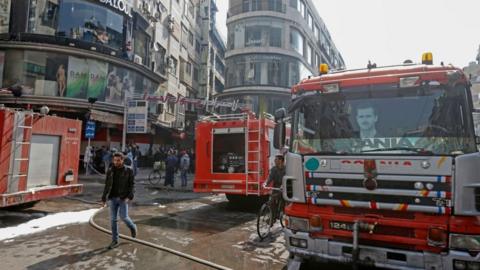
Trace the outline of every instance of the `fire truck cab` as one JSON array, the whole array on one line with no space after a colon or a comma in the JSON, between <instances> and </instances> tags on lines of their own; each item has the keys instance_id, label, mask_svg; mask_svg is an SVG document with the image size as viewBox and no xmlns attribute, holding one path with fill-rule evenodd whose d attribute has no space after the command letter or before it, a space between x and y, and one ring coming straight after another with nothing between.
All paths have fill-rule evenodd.
<instances>
[{"instance_id":1,"label":"fire truck cab","mask_svg":"<svg viewBox=\"0 0 480 270\"><path fill-rule=\"evenodd\" d=\"M271 143L273 139L274 123L272 116L265 114L258 118L252 113L248 113L208 116L198 121L196 125L196 151L194 187L194 192L225 193L229 201L233 203L244 201L251 198L254 200L269 194L269 190L262 189L262 184L267 179L270 167L273 162L275 154Z\"/></svg>"},{"instance_id":2,"label":"fire truck cab","mask_svg":"<svg viewBox=\"0 0 480 270\"><path fill-rule=\"evenodd\" d=\"M39 200L58 197L82 192L82 185L78 183L78 173L81 132L81 121L45 115L26 110L17 110L5 108L0 108L0 208L19 205L31 205Z\"/></svg>"},{"instance_id":3,"label":"fire truck cab","mask_svg":"<svg viewBox=\"0 0 480 270\"><path fill-rule=\"evenodd\" d=\"M480 154L477 147L479 141L474 132L472 100L469 81L461 70L452 66L433 66L431 54L425 54L423 63L326 73L323 65L323 75L302 81L292 89L293 100L289 110L292 128L289 152L286 157L286 175L283 180L284 198L288 203L285 212L285 239L290 254L289 269L295 269L304 261L321 260L360 264L395 269L480 269ZM275 137L277 146L283 143L282 125L285 114L279 111Z\"/></svg>"}]
</instances>

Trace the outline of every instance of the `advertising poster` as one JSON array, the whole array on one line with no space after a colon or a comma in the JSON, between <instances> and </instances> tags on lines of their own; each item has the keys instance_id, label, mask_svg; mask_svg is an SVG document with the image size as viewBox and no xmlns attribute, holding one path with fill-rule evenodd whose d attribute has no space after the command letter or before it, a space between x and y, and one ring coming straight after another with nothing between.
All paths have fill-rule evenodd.
<instances>
[{"instance_id":1,"label":"advertising poster","mask_svg":"<svg viewBox=\"0 0 480 270\"><path fill-rule=\"evenodd\" d=\"M133 96L134 84L134 73L127 70L113 65L109 65L106 86L105 97L105 101L111 103L119 104L123 104L124 97L127 96L127 98Z\"/></svg>"},{"instance_id":2,"label":"advertising poster","mask_svg":"<svg viewBox=\"0 0 480 270\"><path fill-rule=\"evenodd\" d=\"M105 90L107 86L107 80L108 64L93 60L87 60L88 66L89 75L88 86L88 92L87 97L96 97L100 101L105 101Z\"/></svg>"},{"instance_id":3,"label":"advertising poster","mask_svg":"<svg viewBox=\"0 0 480 270\"><path fill-rule=\"evenodd\" d=\"M85 99L87 95L88 86L89 80L89 68L87 60L74 57L69 57L68 71L67 90L66 96L73 98L80 98Z\"/></svg>"}]
</instances>

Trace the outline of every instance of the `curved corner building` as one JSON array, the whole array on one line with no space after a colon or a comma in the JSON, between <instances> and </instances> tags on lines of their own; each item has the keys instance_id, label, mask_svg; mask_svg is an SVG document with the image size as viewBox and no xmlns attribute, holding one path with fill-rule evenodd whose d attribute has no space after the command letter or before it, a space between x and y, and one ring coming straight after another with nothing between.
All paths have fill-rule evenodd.
<instances>
[{"instance_id":1,"label":"curved corner building","mask_svg":"<svg viewBox=\"0 0 480 270\"><path fill-rule=\"evenodd\" d=\"M227 51L225 56L226 68L226 83L224 91L216 95L218 99L229 102L235 101L249 105L256 113L263 112L272 113L278 108L287 106L290 100L290 88L302 79L312 75L318 75L318 64L327 63L333 69L340 69L345 68L344 60L336 48L325 25L311 0L230 0L227 20L228 32L228 38Z\"/></svg>"}]
</instances>

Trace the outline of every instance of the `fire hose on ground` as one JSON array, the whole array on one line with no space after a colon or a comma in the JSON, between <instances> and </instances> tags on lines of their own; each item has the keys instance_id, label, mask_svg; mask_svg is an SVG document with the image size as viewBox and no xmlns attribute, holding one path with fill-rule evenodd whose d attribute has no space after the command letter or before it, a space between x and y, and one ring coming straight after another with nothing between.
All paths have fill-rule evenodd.
<instances>
[{"instance_id":1,"label":"fire hose on ground","mask_svg":"<svg viewBox=\"0 0 480 270\"><path fill-rule=\"evenodd\" d=\"M185 253L166 247L162 245L155 244L150 242L120 234L120 238L139 244L160 250L166 252L173 254L200 264L210 267L214 269L225 270L232 270L232 269L224 266L213 263L213 262L202 259L189 254ZM95 212L89 220L89 224L96 229L105 233L111 235L111 231L98 225L94 220L96 217L105 207L102 207ZM91 204L102 205L102 203L89 201L77 198L67 197L69 199L79 201L84 203Z\"/></svg>"}]
</instances>

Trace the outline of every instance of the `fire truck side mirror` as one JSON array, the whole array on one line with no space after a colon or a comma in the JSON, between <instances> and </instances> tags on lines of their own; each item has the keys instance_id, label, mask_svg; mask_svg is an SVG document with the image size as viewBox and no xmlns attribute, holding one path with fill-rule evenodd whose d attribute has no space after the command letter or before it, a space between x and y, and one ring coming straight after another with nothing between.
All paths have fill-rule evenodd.
<instances>
[{"instance_id":1,"label":"fire truck side mirror","mask_svg":"<svg viewBox=\"0 0 480 270\"><path fill-rule=\"evenodd\" d=\"M287 116L287 113L285 108L280 108L275 111L274 119L277 123L282 120Z\"/></svg>"},{"instance_id":2,"label":"fire truck side mirror","mask_svg":"<svg viewBox=\"0 0 480 270\"><path fill-rule=\"evenodd\" d=\"M274 131L274 136L273 141L275 150L276 149L281 149L285 144L286 128L286 124L282 121L276 123Z\"/></svg>"}]
</instances>

